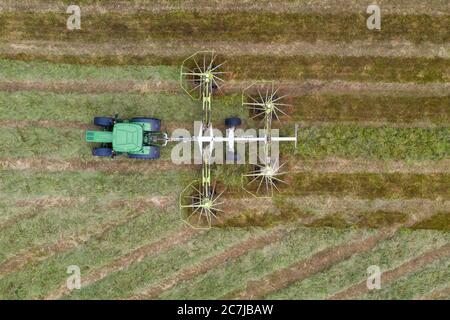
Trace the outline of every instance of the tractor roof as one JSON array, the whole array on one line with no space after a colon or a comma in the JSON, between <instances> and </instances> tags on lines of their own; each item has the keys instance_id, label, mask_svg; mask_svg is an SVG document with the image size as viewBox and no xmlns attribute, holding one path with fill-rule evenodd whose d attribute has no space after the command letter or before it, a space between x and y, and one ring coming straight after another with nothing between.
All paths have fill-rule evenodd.
<instances>
[{"instance_id":1,"label":"tractor roof","mask_svg":"<svg viewBox=\"0 0 450 320\"><path fill-rule=\"evenodd\" d=\"M112 142L113 146L113 150L117 152L137 152L141 150L143 146L143 129L142 125L135 123L118 123L114 125L113 132L113 140Z\"/></svg>"}]
</instances>

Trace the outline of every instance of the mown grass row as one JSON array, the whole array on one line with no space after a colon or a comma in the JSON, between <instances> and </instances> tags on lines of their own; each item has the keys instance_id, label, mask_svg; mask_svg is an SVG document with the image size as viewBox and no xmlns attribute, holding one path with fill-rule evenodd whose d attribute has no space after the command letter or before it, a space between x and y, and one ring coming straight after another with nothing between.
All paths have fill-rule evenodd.
<instances>
[{"instance_id":1,"label":"mown grass row","mask_svg":"<svg viewBox=\"0 0 450 320\"><path fill-rule=\"evenodd\" d=\"M161 81L168 80L179 80L179 66L163 66L159 65L151 66L138 66L134 65L120 66L101 66L89 65L67 64L59 64L47 62L32 62L16 61L5 59L0 59L0 80L46 81L83 80L110 80L108 81L149 80Z\"/></svg>"},{"instance_id":2,"label":"mown grass row","mask_svg":"<svg viewBox=\"0 0 450 320\"><path fill-rule=\"evenodd\" d=\"M450 184L450 174L410 174L394 173L386 174L364 173L341 174L339 173L297 173L291 175L290 188L286 190L286 194L346 194L369 199L384 198L392 199L397 198L423 198L434 199L442 197L445 198L450 198L450 191L448 187Z\"/></svg>"},{"instance_id":3,"label":"mown grass row","mask_svg":"<svg viewBox=\"0 0 450 320\"><path fill-rule=\"evenodd\" d=\"M255 280L265 275L281 268L286 267L297 261L305 259L326 248L347 242L355 235L356 231L349 229L345 230L327 229L312 229L300 228L288 234L280 240L267 246L262 249L252 250L230 263L223 264L209 270L205 273L185 282L180 283L175 287L163 293L159 298L166 299L218 299L236 290L240 290L244 289L248 281ZM368 231L365 235L366 237L372 232Z\"/></svg>"},{"instance_id":4,"label":"mown grass row","mask_svg":"<svg viewBox=\"0 0 450 320\"><path fill-rule=\"evenodd\" d=\"M424 83L435 82L445 82L450 80L450 63L448 59L438 58L367 57L308 56L293 56L244 55L240 56L224 56L220 58L226 62L223 69L232 73L231 77L236 80L255 79L278 79L297 80L314 79L327 80L338 79L352 81L414 82ZM176 71L186 57L163 58L156 56L141 57L136 60L131 57L114 56L117 61L108 63L108 58L96 58L90 61L83 58L57 57L49 55L43 57L35 56L20 55L16 56L3 56L1 61L10 61L19 66L27 62L30 66L30 72L19 74L20 69L9 67L3 73L10 78L25 78L29 80L36 71L50 63L57 63L43 74L42 80L60 77L65 69L71 73L64 74L64 78L75 80L81 79L83 75L91 74L96 78L106 78L112 80L131 80L132 75L136 81L149 79L160 80L176 78ZM84 64L84 67L70 67L66 64ZM119 71L122 67L124 71L122 79ZM86 65L86 63L93 63L99 66ZM43 60L48 62L36 62L36 60ZM125 66L119 66L115 64L125 64ZM139 67L135 64L141 65L146 67Z\"/></svg>"},{"instance_id":5,"label":"mown grass row","mask_svg":"<svg viewBox=\"0 0 450 320\"><path fill-rule=\"evenodd\" d=\"M393 128L384 126L377 128L363 127L355 125L335 125L324 127L318 126L300 127L298 137L299 141L296 150L292 144L280 144L280 153L293 154L300 159L312 158L319 159L333 156L347 158L386 159L411 160L434 160L448 158L450 154L450 128L443 127L439 128ZM293 130L285 127L281 131L280 135L292 135Z\"/></svg>"},{"instance_id":6,"label":"mown grass row","mask_svg":"<svg viewBox=\"0 0 450 320\"><path fill-rule=\"evenodd\" d=\"M177 210L174 206L170 205L164 210L157 211L150 209L141 215L104 233L102 237L98 237L80 245L69 251L57 253L41 262L28 262L24 268L11 273L0 279L0 296L4 299L22 299L41 298L65 284L67 277L67 267L71 265L78 265L83 275L94 269L102 266L128 253L138 247L158 241L163 237L180 229L184 225L179 218Z\"/></svg>"},{"instance_id":7,"label":"mown grass row","mask_svg":"<svg viewBox=\"0 0 450 320\"><path fill-rule=\"evenodd\" d=\"M76 40L96 42L103 42L127 39L128 41L181 39L186 40L191 39L209 41L214 40L231 41L288 42L294 40L314 41L318 40L347 41L362 39L366 41L383 40L401 37L407 40L417 42L427 41L440 43L449 41L448 27L450 16L407 15L383 14L383 32L370 31L366 26L367 15L363 11L359 14L309 14L289 13L279 14L267 12L230 12L210 13L203 15L198 12L171 11L154 13L142 12L134 14L106 13L84 16L82 20L82 29L72 33L66 29L67 14L52 12L41 13L29 12L8 12L0 15L0 38L7 39Z\"/></svg>"},{"instance_id":8,"label":"mown grass row","mask_svg":"<svg viewBox=\"0 0 450 320\"><path fill-rule=\"evenodd\" d=\"M31 90L33 91L0 92L0 120L46 120L79 121L87 123L91 123L94 116L118 114L125 119L139 115L144 115L160 118L164 121L183 121L188 122L201 117L201 105L199 101L190 99L186 94L146 93L120 93L88 94L70 93L62 94ZM283 111L288 112L293 121L324 121L328 122L349 121L385 121L395 123L400 122L404 123L419 122L441 125L447 125L450 121L450 96L438 97L395 97L359 95L316 95L284 99L292 106ZM249 111L242 106L241 94L214 96L213 121L222 121L228 116L237 116L244 119L249 117Z\"/></svg>"},{"instance_id":9,"label":"mown grass row","mask_svg":"<svg viewBox=\"0 0 450 320\"><path fill-rule=\"evenodd\" d=\"M20 92L0 92L0 120L43 120L76 121L87 123L93 123L94 116L112 116L117 113L121 119L125 119L140 116L161 118L163 126L168 121L192 122L201 119L202 111L201 101L191 99L184 91L179 94L166 94L162 93L148 94L129 94L125 93L113 94L79 94L75 93L63 94L35 91L22 91ZM214 97L214 103L213 121L222 122L228 116L236 116L244 119L248 117L248 110L242 107L240 94Z\"/></svg>"},{"instance_id":10,"label":"mown grass row","mask_svg":"<svg viewBox=\"0 0 450 320\"><path fill-rule=\"evenodd\" d=\"M402 123L420 122L438 124L446 124L450 123L450 96L440 97L399 97L356 95L344 95L340 96L330 95L316 95L299 97L287 101L293 105L291 116L294 120L301 121L383 121L395 123L401 122Z\"/></svg>"},{"instance_id":11,"label":"mown grass row","mask_svg":"<svg viewBox=\"0 0 450 320\"><path fill-rule=\"evenodd\" d=\"M0 255L0 262L26 248L31 248L36 245L53 242L63 236L82 233L98 233L105 224L151 210L155 215L160 213L161 208L156 208L150 201L141 206L140 200L132 201L138 197L145 197L168 196L181 191L182 186L186 184L192 177L189 173L175 172L162 172L155 176L144 176L140 174L120 174L100 172L59 172L55 173L43 172L35 172L31 174L25 171L2 171L0 175L1 182L0 193L1 197L10 197L18 200L25 199L32 201L44 196L51 197L77 197L65 205L37 208L38 212L29 218L21 220L2 229L0 243L3 249ZM13 206L11 214L10 209L6 208L5 214L11 218L35 209L26 206L19 210ZM162 214L168 214L164 208ZM129 198L128 202L122 201Z\"/></svg>"},{"instance_id":12,"label":"mown grass row","mask_svg":"<svg viewBox=\"0 0 450 320\"><path fill-rule=\"evenodd\" d=\"M137 173L95 172L35 172L12 170L5 170L0 172L0 178L2 182L0 186L0 194L4 196L21 197L25 197L30 198L34 196L52 195L53 196L101 196L114 195L118 197L146 196L147 195L161 195L168 191L184 185L192 179L192 173L184 171L182 172L176 170L158 173L152 176L144 175Z\"/></svg>"},{"instance_id":13,"label":"mown grass row","mask_svg":"<svg viewBox=\"0 0 450 320\"><path fill-rule=\"evenodd\" d=\"M421 297L430 293L436 289L440 289L449 285L450 273L450 257L437 260L423 268L417 271L402 277L393 283L383 287L379 290L374 290L361 297L363 299L380 299L387 300L394 299L409 300Z\"/></svg>"},{"instance_id":14,"label":"mown grass row","mask_svg":"<svg viewBox=\"0 0 450 320\"><path fill-rule=\"evenodd\" d=\"M436 160L448 158L450 154L450 128L396 128L382 127L378 128L362 127L354 125L335 125L323 127L302 127L299 131L299 142L296 150L292 144L280 144L280 154L293 154L299 159L320 159L328 157L409 160ZM91 157L91 149L93 145L84 141L84 130L79 129L51 128L35 127L29 125L22 127L0 128L0 139L5 142L0 146L1 157L30 157L35 156L53 159L87 159ZM171 147L162 149L163 159L170 159ZM292 135L291 129L284 128L279 135Z\"/></svg>"},{"instance_id":15,"label":"mown grass row","mask_svg":"<svg viewBox=\"0 0 450 320\"><path fill-rule=\"evenodd\" d=\"M324 299L344 289L367 279L367 268L372 265L378 265L382 272L392 269L431 249L437 248L450 240L450 234L442 232L425 230L419 230L413 231L405 229L400 231L392 238L381 242L372 250L354 255L349 259L335 265L304 280L294 283L287 287L266 296L267 299ZM430 288L439 284L435 281L428 283ZM401 295L396 295L391 298L397 299L401 299Z\"/></svg>"},{"instance_id":16,"label":"mown grass row","mask_svg":"<svg viewBox=\"0 0 450 320\"><path fill-rule=\"evenodd\" d=\"M187 269L209 256L216 255L225 249L219 242L215 244L207 244L214 241L203 241L193 245L194 253L187 253L193 249L186 246L177 248L157 257L150 257L135 265L125 271L114 274L97 283L82 290L73 293L69 298L84 299L91 299L96 297L111 298L125 297L137 293L140 289L154 285L183 269ZM327 229L322 230L318 229L313 232L301 228L289 233L279 241L265 249L252 259L244 255L253 266L260 266L264 271L275 266L271 265L265 266L262 260L270 260L279 264L285 263L284 259L294 259L300 255L309 255L331 244L347 240L353 235L354 231L338 231ZM211 298L217 298L221 289L226 294L228 285L218 277L215 277L215 281L200 289L190 292L189 298L198 298L206 293ZM309 245L305 246L306 239L315 239ZM237 262L226 263L225 266L234 266ZM207 251L210 246L215 246L216 250ZM234 276L239 277L240 272L233 272ZM278 253L279 260L273 257ZM219 234L227 231L219 230ZM296 248L294 255L292 249ZM174 266L173 261L178 261ZM214 286L214 291L210 286ZM251 272L255 272L254 268Z\"/></svg>"},{"instance_id":17,"label":"mown grass row","mask_svg":"<svg viewBox=\"0 0 450 320\"><path fill-rule=\"evenodd\" d=\"M0 263L22 252L25 252L41 245L49 245L57 242L64 238L67 241L78 241L92 234L100 234L102 230L109 224L121 223L134 216L148 211L156 215L168 214L165 209L155 209L153 205L149 202L147 208L143 207L133 207L133 203L117 204L113 206L104 201L97 201L97 199L91 199L82 203L75 203L64 207L45 209L40 209L38 214L34 218L21 220L14 224L2 230L0 237L0 244L3 250L0 254Z\"/></svg>"}]
</instances>

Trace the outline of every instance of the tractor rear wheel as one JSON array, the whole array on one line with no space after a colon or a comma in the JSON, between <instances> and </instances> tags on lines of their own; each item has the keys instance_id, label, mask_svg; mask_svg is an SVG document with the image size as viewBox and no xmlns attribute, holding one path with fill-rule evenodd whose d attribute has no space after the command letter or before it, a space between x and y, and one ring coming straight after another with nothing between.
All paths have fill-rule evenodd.
<instances>
[{"instance_id":1,"label":"tractor rear wheel","mask_svg":"<svg viewBox=\"0 0 450 320\"><path fill-rule=\"evenodd\" d=\"M134 159L152 160L160 158L160 147L152 146L150 148L150 153L148 154L128 154L128 157Z\"/></svg>"},{"instance_id":2,"label":"tractor rear wheel","mask_svg":"<svg viewBox=\"0 0 450 320\"><path fill-rule=\"evenodd\" d=\"M151 126L151 131L160 131L161 127L161 120L156 118L146 118L142 117L144 118L133 118L129 121L132 122L140 122L149 123Z\"/></svg>"},{"instance_id":3,"label":"tractor rear wheel","mask_svg":"<svg viewBox=\"0 0 450 320\"><path fill-rule=\"evenodd\" d=\"M93 156L106 157L112 157L113 153L113 152L112 148L104 148L100 147L102 148L94 148L92 151Z\"/></svg>"},{"instance_id":4,"label":"tractor rear wheel","mask_svg":"<svg viewBox=\"0 0 450 320\"><path fill-rule=\"evenodd\" d=\"M114 119L110 117L94 117L94 124L98 126L105 127L112 127L114 123Z\"/></svg>"},{"instance_id":5,"label":"tractor rear wheel","mask_svg":"<svg viewBox=\"0 0 450 320\"><path fill-rule=\"evenodd\" d=\"M240 125L241 125L241 119L237 117L233 117L229 118L226 118L225 121L225 125L229 128L236 127Z\"/></svg>"}]
</instances>

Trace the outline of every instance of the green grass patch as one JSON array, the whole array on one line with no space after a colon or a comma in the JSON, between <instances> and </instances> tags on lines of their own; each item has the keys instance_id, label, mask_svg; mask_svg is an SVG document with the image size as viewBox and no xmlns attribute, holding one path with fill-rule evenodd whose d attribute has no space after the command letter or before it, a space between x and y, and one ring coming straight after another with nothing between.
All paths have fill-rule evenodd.
<instances>
[{"instance_id":1,"label":"green grass patch","mask_svg":"<svg viewBox=\"0 0 450 320\"><path fill-rule=\"evenodd\" d=\"M301 159L313 158L320 159L331 157L378 159L413 160L438 160L450 157L450 128L443 127L439 128L392 128L383 126L378 128L362 127L355 125L334 125L332 126L320 126L300 127L299 132L297 149L291 144L280 144L280 152L288 154L294 152L295 156ZM293 135L293 129L282 129L280 135Z\"/></svg>"},{"instance_id":2,"label":"green grass patch","mask_svg":"<svg viewBox=\"0 0 450 320\"><path fill-rule=\"evenodd\" d=\"M314 194L349 195L369 199L384 198L388 199L405 198L420 198L433 199L446 198L450 197L450 191L448 187L450 184L450 174L414 174L392 173L381 174L375 173L354 173L350 174L330 173L297 173L291 176L292 180L290 186L284 193L297 195L308 194Z\"/></svg>"},{"instance_id":3,"label":"green grass patch","mask_svg":"<svg viewBox=\"0 0 450 320\"><path fill-rule=\"evenodd\" d=\"M347 41L358 39L369 41L403 38L415 42L431 41L441 43L449 41L447 28L450 23L450 16L408 15L397 15L389 14L383 15L383 27L381 32L375 32L367 29L366 24L367 15L363 11L359 14L307 14L291 13L279 14L268 12L226 12L202 14L195 12L168 11L155 13L141 12L134 14L107 13L84 16L82 20L82 30L72 31L66 29L67 14L51 12L14 12L0 14L0 37L6 40L18 39L35 40L76 40L94 42L118 41L126 39L127 41L176 39L209 41L214 40L229 41L233 40L267 42L279 41L286 42L294 40L314 41L318 40Z\"/></svg>"},{"instance_id":4,"label":"green grass patch","mask_svg":"<svg viewBox=\"0 0 450 320\"><path fill-rule=\"evenodd\" d=\"M372 265L378 265L382 272L392 269L417 256L427 251L438 247L446 243L450 240L450 234L437 231L423 230L412 231L408 229L398 231L391 239L380 242L373 250L355 255L348 259L312 276L266 296L267 299L324 299L331 295L351 286L367 279L367 268Z\"/></svg>"},{"instance_id":5,"label":"green grass patch","mask_svg":"<svg viewBox=\"0 0 450 320\"><path fill-rule=\"evenodd\" d=\"M287 234L279 241L273 243L261 249L249 251L232 262L223 264L214 268L203 274L199 275L191 280L179 283L178 285L162 294L159 298L166 299L218 299L237 290L242 290L248 282L262 277L281 268L286 267L298 261L305 259L326 248L349 241L355 234L355 230L340 230L327 228L319 229L310 229L301 227Z\"/></svg>"},{"instance_id":6,"label":"green grass patch","mask_svg":"<svg viewBox=\"0 0 450 320\"><path fill-rule=\"evenodd\" d=\"M293 106L290 116L295 120L300 121L386 121L394 123L398 122L409 123L416 121L448 125L450 122L450 96L440 97L395 97L359 95L344 95L340 96L326 95L315 95L295 98L288 102Z\"/></svg>"}]
</instances>

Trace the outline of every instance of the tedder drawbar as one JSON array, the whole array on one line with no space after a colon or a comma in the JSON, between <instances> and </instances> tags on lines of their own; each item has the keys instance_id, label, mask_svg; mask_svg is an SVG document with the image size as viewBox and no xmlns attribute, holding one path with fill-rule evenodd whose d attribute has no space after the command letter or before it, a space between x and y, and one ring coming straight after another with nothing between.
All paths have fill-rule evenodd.
<instances>
[{"instance_id":1,"label":"tedder drawbar","mask_svg":"<svg viewBox=\"0 0 450 320\"><path fill-rule=\"evenodd\" d=\"M241 135L235 134L235 130L241 123L241 119L236 117L224 119L227 130L226 136L214 136L211 119L212 105L212 95L219 90L224 81L223 75L227 73L219 70L224 63L216 63L216 55L214 51L199 51L182 62L180 77L181 87L191 98L201 100L203 113L201 124L197 133L190 137L168 137L167 133L161 131L161 120L154 118L133 118L129 120L121 120L116 117L94 117L94 124L102 127L103 131L86 131L86 141L101 143L100 147L93 149L93 156L113 156L126 153L130 158L145 159L156 159L160 157L160 148L166 146L168 142L196 143L199 148L202 163L201 179L192 182L180 193L180 211L183 221L195 228L209 228L218 220L218 216L222 211L220 198L223 193L216 193L215 183L212 183L211 167L214 163L213 158L213 151L216 144L220 146L227 145L227 153L236 156L234 146L240 143L257 143L262 149L253 170L248 173L242 175L242 188L256 197L272 197L274 190L278 190L277 183L285 183L280 176L286 173L280 171L284 164L280 165L277 157L271 157L273 143L286 142L293 142L297 145L297 136L298 126L295 126L295 134L291 137L281 137L277 135L272 135L272 120L278 120L281 114L287 115L282 108L288 105L280 102L286 96L279 96L272 82L260 81L244 89L242 95L242 105L250 110L251 115L250 119L259 119L264 125L263 134L257 135Z\"/></svg>"}]
</instances>

